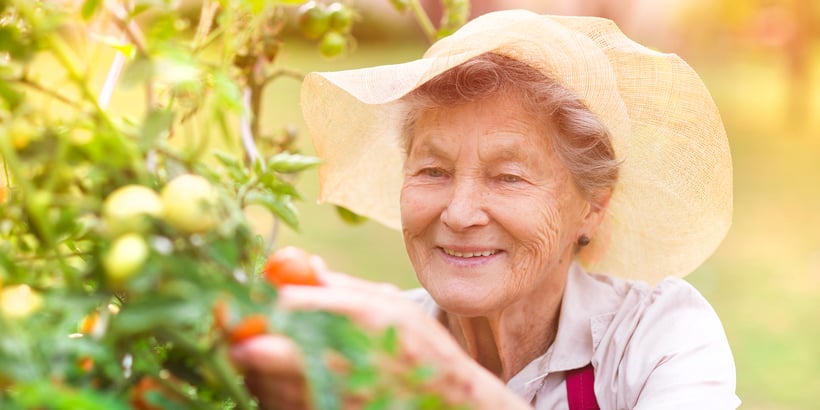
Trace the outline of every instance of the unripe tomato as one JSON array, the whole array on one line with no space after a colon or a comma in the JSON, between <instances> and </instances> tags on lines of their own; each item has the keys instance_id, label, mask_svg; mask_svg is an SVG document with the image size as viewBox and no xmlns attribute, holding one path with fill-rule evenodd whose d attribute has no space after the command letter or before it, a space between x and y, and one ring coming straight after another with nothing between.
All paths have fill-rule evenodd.
<instances>
[{"instance_id":1,"label":"unripe tomato","mask_svg":"<svg viewBox=\"0 0 820 410\"><path fill-rule=\"evenodd\" d=\"M142 266L149 256L149 248L140 234L130 233L119 237L114 241L111 247L104 256L102 262L108 279L115 285L119 285L135 274Z\"/></svg>"},{"instance_id":2,"label":"unripe tomato","mask_svg":"<svg viewBox=\"0 0 820 410\"><path fill-rule=\"evenodd\" d=\"M390 0L390 2L396 10L400 12L404 12L409 6L409 0Z\"/></svg>"},{"instance_id":3,"label":"unripe tomato","mask_svg":"<svg viewBox=\"0 0 820 410\"><path fill-rule=\"evenodd\" d=\"M270 255L267 259L263 269L264 276L268 282L276 286L281 286L290 284L297 285L309 285L313 286L320 285L316 272L313 269L309 262L310 254L302 249L292 246L288 246L278 250Z\"/></svg>"},{"instance_id":4,"label":"unripe tomato","mask_svg":"<svg viewBox=\"0 0 820 410\"><path fill-rule=\"evenodd\" d=\"M218 222L218 193L208 180L202 176L190 174L183 174L170 181L162 190L160 195L162 204L164 219L175 228L186 233L203 233L212 229Z\"/></svg>"},{"instance_id":5,"label":"unripe tomato","mask_svg":"<svg viewBox=\"0 0 820 410\"><path fill-rule=\"evenodd\" d=\"M16 150L22 150L28 147L30 143L35 136L36 132L35 128L29 122L22 119L18 119L12 123L8 129L9 138Z\"/></svg>"},{"instance_id":6,"label":"unripe tomato","mask_svg":"<svg viewBox=\"0 0 820 410\"><path fill-rule=\"evenodd\" d=\"M316 39L323 35L328 30L330 21L330 16L326 8L323 4L310 1L300 6L298 13L298 27L303 36L309 39Z\"/></svg>"},{"instance_id":7,"label":"unripe tomato","mask_svg":"<svg viewBox=\"0 0 820 410\"><path fill-rule=\"evenodd\" d=\"M112 233L117 234L142 230L144 228L146 216L159 217L163 214L163 205L158 194L150 188L140 185L127 185L117 189L108 195L103 205L103 216L106 226Z\"/></svg>"},{"instance_id":8,"label":"unripe tomato","mask_svg":"<svg viewBox=\"0 0 820 410\"><path fill-rule=\"evenodd\" d=\"M354 16L353 10L341 3L335 2L330 4L327 9L329 13L329 29L341 33L348 33L352 27Z\"/></svg>"},{"instance_id":9,"label":"unripe tomato","mask_svg":"<svg viewBox=\"0 0 820 410\"><path fill-rule=\"evenodd\" d=\"M255 315L250 315L241 320L237 325L230 330L229 335L229 339L230 343L235 344L240 343L253 337L265 334L267 331L267 320L265 316L260 314L253 314Z\"/></svg>"},{"instance_id":10,"label":"unripe tomato","mask_svg":"<svg viewBox=\"0 0 820 410\"><path fill-rule=\"evenodd\" d=\"M43 303L42 296L37 292L33 290L25 283L20 285L10 286L3 288L0 292L0 311L5 317L16 319L26 318L41 308Z\"/></svg>"},{"instance_id":11,"label":"unripe tomato","mask_svg":"<svg viewBox=\"0 0 820 410\"><path fill-rule=\"evenodd\" d=\"M322 38L319 45L320 53L324 58L333 58L338 56L344 52L347 46L347 38L341 33L333 31L328 31Z\"/></svg>"}]
</instances>

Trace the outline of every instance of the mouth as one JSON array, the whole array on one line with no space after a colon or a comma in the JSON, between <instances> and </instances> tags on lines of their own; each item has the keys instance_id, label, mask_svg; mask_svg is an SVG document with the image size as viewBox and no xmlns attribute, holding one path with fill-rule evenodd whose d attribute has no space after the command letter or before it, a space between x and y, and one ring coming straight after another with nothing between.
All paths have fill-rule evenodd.
<instances>
[{"instance_id":1,"label":"mouth","mask_svg":"<svg viewBox=\"0 0 820 410\"><path fill-rule=\"evenodd\" d=\"M497 249L486 250L462 251L441 247L442 251L447 255L454 257L467 259L481 257L486 257L491 256L501 251Z\"/></svg>"}]
</instances>

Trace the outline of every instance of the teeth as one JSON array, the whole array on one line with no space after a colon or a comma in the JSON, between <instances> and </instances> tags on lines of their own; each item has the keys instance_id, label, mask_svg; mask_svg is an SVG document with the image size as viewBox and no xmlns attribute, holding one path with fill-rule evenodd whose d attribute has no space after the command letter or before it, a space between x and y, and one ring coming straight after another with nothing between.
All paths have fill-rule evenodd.
<instances>
[{"instance_id":1,"label":"teeth","mask_svg":"<svg viewBox=\"0 0 820 410\"><path fill-rule=\"evenodd\" d=\"M460 252L444 248L443 250L447 255L464 258L469 258L481 256L489 256L494 254L498 252L497 250L489 250L477 252Z\"/></svg>"}]
</instances>

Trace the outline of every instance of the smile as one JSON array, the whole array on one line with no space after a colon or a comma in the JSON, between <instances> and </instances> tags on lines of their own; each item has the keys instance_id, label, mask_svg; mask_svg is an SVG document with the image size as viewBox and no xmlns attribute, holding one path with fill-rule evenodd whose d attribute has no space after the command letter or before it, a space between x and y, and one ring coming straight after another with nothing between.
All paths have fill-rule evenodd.
<instances>
[{"instance_id":1,"label":"smile","mask_svg":"<svg viewBox=\"0 0 820 410\"><path fill-rule=\"evenodd\" d=\"M465 258L481 257L481 256L485 257L490 256L496 254L499 250L490 250L470 252L461 252L445 248L442 248L445 254L456 257Z\"/></svg>"}]
</instances>

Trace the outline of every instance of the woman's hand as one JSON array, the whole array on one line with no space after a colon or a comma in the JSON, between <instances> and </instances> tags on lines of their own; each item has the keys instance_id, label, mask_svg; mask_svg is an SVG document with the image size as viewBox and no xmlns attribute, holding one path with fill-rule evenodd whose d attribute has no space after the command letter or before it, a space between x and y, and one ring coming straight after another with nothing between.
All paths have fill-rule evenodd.
<instances>
[{"instance_id":1,"label":"woman's hand","mask_svg":"<svg viewBox=\"0 0 820 410\"><path fill-rule=\"evenodd\" d=\"M395 357L386 357L380 362L385 371L409 371L420 366L431 367L436 373L421 388L424 392L438 394L448 403L467 406L474 409L529 408L496 378L467 356L442 325L404 297L396 286L371 282L329 271L317 256L310 261L319 275L322 286L285 286L280 289L280 304L282 308L296 310L324 310L347 316L367 330L379 331L391 326L395 327L399 338L400 354ZM248 388L257 396L262 408L308 409L304 371L297 347L285 337L270 335L256 338L236 346L231 351L233 360L245 375ZM357 408L361 398L350 398L346 408Z\"/></svg>"}]
</instances>

